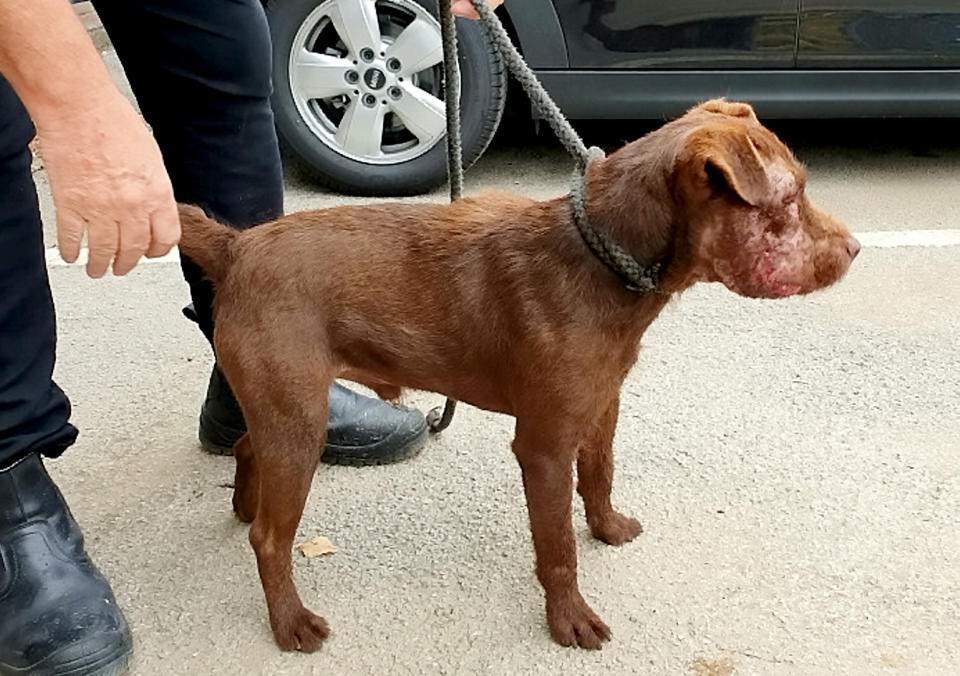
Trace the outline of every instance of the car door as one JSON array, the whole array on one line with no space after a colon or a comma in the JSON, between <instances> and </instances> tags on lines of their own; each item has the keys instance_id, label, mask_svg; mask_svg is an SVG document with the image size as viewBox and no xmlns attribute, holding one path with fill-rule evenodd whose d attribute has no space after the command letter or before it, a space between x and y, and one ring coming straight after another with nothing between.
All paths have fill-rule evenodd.
<instances>
[{"instance_id":1,"label":"car door","mask_svg":"<svg viewBox=\"0 0 960 676\"><path fill-rule=\"evenodd\" d=\"M952 68L960 66L960 3L956 0L801 0L798 64L802 68Z\"/></svg>"},{"instance_id":2,"label":"car door","mask_svg":"<svg viewBox=\"0 0 960 676\"><path fill-rule=\"evenodd\" d=\"M553 0L567 40L569 67L576 69L608 69L793 68L795 59L798 0Z\"/></svg>"}]
</instances>

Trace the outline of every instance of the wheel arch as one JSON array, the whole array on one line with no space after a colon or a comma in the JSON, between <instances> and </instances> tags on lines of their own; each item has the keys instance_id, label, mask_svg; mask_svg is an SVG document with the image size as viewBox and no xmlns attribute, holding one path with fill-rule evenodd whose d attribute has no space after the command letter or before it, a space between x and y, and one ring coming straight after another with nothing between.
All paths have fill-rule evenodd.
<instances>
[{"instance_id":1,"label":"wheel arch","mask_svg":"<svg viewBox=\"0 0 960 676\"><path fill-rule=\"evenodd\" d=\"M566 43L559 17L551 0L513 0L502 5L502 11L506 13L518 43L518 47L530 67L536 69L565 69L569 67L569 61Z\"/></svg>"}]
</instances>

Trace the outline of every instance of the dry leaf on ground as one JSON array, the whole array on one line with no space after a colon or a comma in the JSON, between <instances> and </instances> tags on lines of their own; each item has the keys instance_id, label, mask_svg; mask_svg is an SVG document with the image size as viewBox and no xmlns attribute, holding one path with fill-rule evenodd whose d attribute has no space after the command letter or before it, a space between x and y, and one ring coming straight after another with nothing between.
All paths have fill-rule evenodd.
<instances>
[{"instance_id":1,"label":"dry leaf on ground","mask_svg":"<svg viewBox=\"0 0 960 676\"><path fill-rule=\"evenodd\" d=\"M339 550L331 543L329 539L323 536L318 536L306 542L296 546L304 556L310 558L334 553Z\"/></svg>"}]
</instances>

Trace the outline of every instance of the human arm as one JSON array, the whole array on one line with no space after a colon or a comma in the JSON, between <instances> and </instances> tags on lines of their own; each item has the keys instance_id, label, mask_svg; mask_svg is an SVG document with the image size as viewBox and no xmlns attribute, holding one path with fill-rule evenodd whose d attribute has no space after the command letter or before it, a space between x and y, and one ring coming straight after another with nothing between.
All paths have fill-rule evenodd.
<instances>
[{"instance_id":1,"label":"human arm","mask_svg":"<svg viewBox=\"0 0 960 676\"><path fill-rule=\"evenodd\" d=\"M180 227L172 191L158 147L138 114L113 84L103 62L67 0L0 0L0 71L15 90L35 123L57 213L58 243L62 257L69 262L77 260L83 235L86 230L89 248L88 275L102 277L112 261L114 274L124 274L134 267L141 256L155 257L167 253L179 239Z\"/></svg>"},{"instance_id":2,"label":"human arm","mask_svg":"<svg viewBox=\"0 0 960 676\"><path fill-rule=\"evenodd\" d=\"M456 15L477 20L479 16L471 0L453 0L451 7L451 12ZM487 0L487 4L493 9L495 9L502 4L504 0Z\"/></svg>"}]
</instances>

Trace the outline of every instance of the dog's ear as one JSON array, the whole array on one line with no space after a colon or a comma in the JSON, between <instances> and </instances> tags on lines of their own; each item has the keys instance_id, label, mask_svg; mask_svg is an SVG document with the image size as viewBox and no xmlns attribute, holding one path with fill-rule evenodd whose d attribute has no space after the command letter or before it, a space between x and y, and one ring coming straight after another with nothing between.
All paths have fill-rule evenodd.
<instances>
[{"instance_id":1,"label":"dog's ear","mask_svg":"<svg viewBox=\"0 0 960 676\"><path fill-rule=\"evenodd\" d=\"M722 114L740 118L749 119L759 123L754 110L750 104L743 102L733 102L720 98L710 100L702 103L695 108L708 112Z\"/></svg>"},{"instance_id":2,"label":"dog's ear","mask_svg":"<svg viewBox=\"0 0 960 676\"><path fill-rule=\"evenodd\" d=\"M695 184L714 193L731 193L752 206L757 206L768 200L770 192L770 182L763 159L748 132L741 124L702 126L693 131L686 140L679 161L679 170L684 172Z\"/></svg>"}]
</instances>

